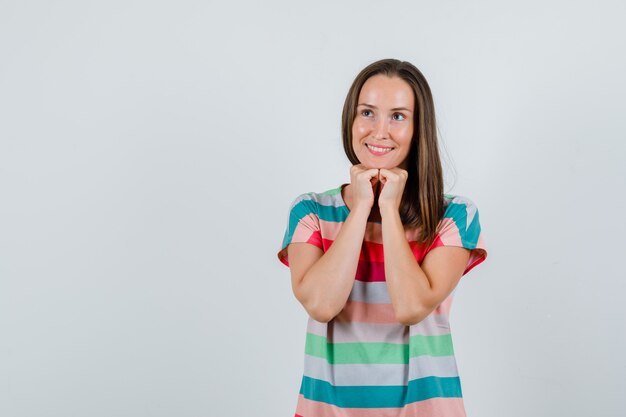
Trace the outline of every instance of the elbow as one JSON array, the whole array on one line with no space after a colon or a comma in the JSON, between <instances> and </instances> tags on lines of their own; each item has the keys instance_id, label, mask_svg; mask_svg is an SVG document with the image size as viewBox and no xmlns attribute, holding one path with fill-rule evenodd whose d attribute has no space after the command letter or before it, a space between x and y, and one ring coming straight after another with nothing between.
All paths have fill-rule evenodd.
<instances>
[{"instance_id":1,"label":"elbow","mask_svg":"<svg viewBox=\"0 0 626 417\"><path fill-rule=\"evenodd\" d=\"M321 305L317 304L318 305L310 305L305 307L308 314L313 320L323 323L327 323L331 321L338 313L328 306Z\"/></svg>"},{"instance_id":2,"label":"elbow","mask_svg":"<svg viewBox=\"0 0 626 417\"><path fill-rule=\"evenodd\" d=\"M411 326L416 324L422 321L426 316L427 315L409 314L400 315L396 314L396 320L400 323L405 326Z\"/></svg>"},{"instance_id":3,"label":"elbow","mask_svg":"<svg viewBox=\"0 0 626 417\"><path fill-rule=\"evenodd\" d=\"M318 311L308 310L308 313L311 318L317 322L326 323L330 322L330 321L336 316L332 314L325 311Z\"/></svg>"},{"instance_id":4,"label":"elbow","mask_svg":"<svg viewBox=\"0 0 626 417\"><path fill-rule=\"evenodd\" d=\"M294 288L294 294L311 319L323 323L327 323L334 319L341 311L344 307L345 301L340 305L341 301L335 298L331 298L326 294L314 291L302 291L301 287L299 288Z\"/></svg>"},{"instance_id":5,"label":"elbow","mask_svg":"<svg viewBox=\"0 0 626 417\"><path fill-rule=\"evenodd\" d=\"M297 297L311 319L323 323L327 323L331 321L339 312L326 302L323 300L318 300L310 298L306 299Z\"/></svg>"}]
</instances>

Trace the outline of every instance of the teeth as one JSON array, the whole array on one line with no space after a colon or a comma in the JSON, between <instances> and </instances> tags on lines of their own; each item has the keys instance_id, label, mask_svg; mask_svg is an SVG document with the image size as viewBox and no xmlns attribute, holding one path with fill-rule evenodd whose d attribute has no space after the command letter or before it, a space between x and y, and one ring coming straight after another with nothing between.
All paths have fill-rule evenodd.
<instances>
[{"instance_id":1,"label":"teeth","mask_svg":"<svg viewBox=\"0 0 626 417\"><path fill-rule=\"evenodd\" d=\"M387 152L391 150L393 149L391 148L381 148L377 147L367 144L365 145L369 147L369 148L377 152Z\"/></svg>"}]
</instances>

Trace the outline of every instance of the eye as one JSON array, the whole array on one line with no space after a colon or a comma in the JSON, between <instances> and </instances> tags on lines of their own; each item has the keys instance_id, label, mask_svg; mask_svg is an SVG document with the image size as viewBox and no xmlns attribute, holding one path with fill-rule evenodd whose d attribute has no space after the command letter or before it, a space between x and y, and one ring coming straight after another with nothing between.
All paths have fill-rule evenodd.
<instances>
[{"instance_id":1,"label":"eye","mask_svg":"<svg viewBox=\"0 0 626 417\"><path fill-rule=\"evenodd\" d=\"M365 109L361 111L361 115L367 117L369 117L371 114L372 113L371 110L367 109Z\"/></svg>"},{"instance_id":2,"label":"eye","mask_svg":"<svg viewBox=\"0 0 626 417\"><path fill-rule=\"evenodd\" d=\"M405 116L401 113L396 113L393 115L394 119L394 120L401 121L405 120Z\"/></svg>"}]
</instances>

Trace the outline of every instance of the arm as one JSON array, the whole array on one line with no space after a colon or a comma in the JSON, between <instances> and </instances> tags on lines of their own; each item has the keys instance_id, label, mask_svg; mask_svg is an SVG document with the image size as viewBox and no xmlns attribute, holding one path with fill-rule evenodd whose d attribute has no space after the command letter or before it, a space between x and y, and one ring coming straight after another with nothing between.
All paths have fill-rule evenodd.
<instances>
[{"instance_id":1,"label":"arm","mask_svg":"<svg viewBox=\"0 0 626 417\"><path fill-rule=\"evenodd\" d=\"M313 319L322 322L328 322L338 314L345 305L353 286L369 213L369 209L364 206L358 206L351 211L332 244L324 254L321 249L307 243L292 243L287 248L290 261L291 278L294 295Z\"/></svg>"},{"instance_id":2,"label":"arm","mask_svg":"<svg viewBox=\"0 0 626 417\"><path fill-rule=\"evenodd\" d=\"M389 293L397 320L406 325L416 324L422 320L436 308L452 291L458 283L466 267L470 254L469 249L458 247L438 247L428 252L420 268L409 246L398 211L391 208L381 209L385 273Z\"/></svg>"}]
</instances>

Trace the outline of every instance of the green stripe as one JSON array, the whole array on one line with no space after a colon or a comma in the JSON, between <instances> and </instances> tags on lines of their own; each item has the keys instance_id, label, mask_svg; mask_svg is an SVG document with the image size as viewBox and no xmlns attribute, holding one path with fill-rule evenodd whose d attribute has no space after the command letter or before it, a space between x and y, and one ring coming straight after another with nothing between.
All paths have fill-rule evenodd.
<instances>
[{"instance_id":1,"label":"green stripe","mask_svg":"<svg viewBox=\"0 0 626 417\"><path fill-rule=\"evenodd\" d=\"M363 343L327 343L327 337L307 333L305 345L305 354L326 359L331 364L407 364L410 358L424 355L439 356L449 356L453 354L451 335L431 336L425 336L419 335L411 336L409 344L399 344L375 342Z\"/></svg>"},{"instance_id":2,"label":"green stripe","mask_svg":"<svg viewBox=\"0 0 626 417\"><path fill-rule=\"evenodd\" d=\"M454 355L451 336L449 333L445 335L433 336L415 335L410 337L410 357L415 357L424 355L439 356L449 356Z\"/></svg>"},{"instance_id":3,"label":"green stripe","mask_svg":"<svg viewBox=\"0 0 626 417\"><path fill-rule=\"evenodd\" d=\"M334 195L340 193L341 185L339 187L335 188L319 193L317 194L328 195Z\"/></svg>"},{"instance_id":4,"label":"green stripe","mask_svg":"<svg viewBox=\"0 0 626 417\"><path fill-rule=\"evenodd\" d=\"M326 359L330 364L362 364L375 363L398 364L404 364L408 363L408 346L404 344L378 343L343 343L327 344L326 337L311 334L307 333L305 348L305 353L314 356Z\"/></svg>"}]
</instances>

